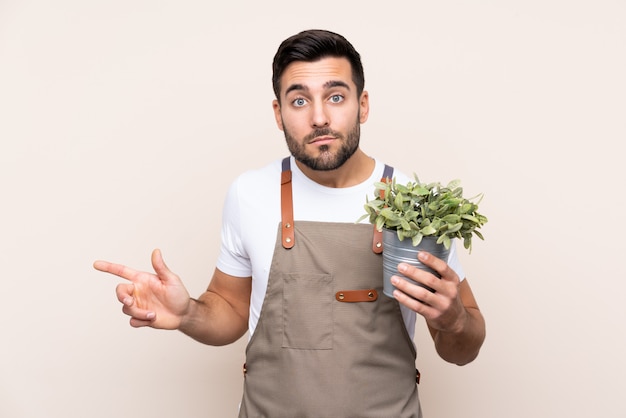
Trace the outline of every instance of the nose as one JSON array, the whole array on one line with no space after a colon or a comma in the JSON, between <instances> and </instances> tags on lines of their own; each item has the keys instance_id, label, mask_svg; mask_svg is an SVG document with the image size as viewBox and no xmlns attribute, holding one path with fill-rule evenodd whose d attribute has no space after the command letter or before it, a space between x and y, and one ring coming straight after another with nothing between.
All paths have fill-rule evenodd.
<instances>
[{"instance_id":1,"label":"nose","mask_svg":"<svg viewBox=\"0 0 626 418\"><path fill-rule=\"evenodd\" d=\"M323 103L320 103L312 107L311 123L313 127L317 128L329 126L329 116Z\"/></svg>"}]
</instances>

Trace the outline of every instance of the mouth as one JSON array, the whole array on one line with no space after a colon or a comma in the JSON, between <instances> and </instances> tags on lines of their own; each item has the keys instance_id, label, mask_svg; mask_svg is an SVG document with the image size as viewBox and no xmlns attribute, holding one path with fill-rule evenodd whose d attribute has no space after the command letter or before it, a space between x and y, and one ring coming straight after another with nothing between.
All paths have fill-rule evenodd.
<instances>
[{"instance_id":1,"label":"mouth","mask_svg":"<svg viewBox=\"0 0 626 418\"><path fill-rule=\"evenodd\" d=\"M337 138L330 136L320 136L312 139L309 143L309 144L316 145L325 145L329 144L335 140Z\"/></svg>"}]
</instances>

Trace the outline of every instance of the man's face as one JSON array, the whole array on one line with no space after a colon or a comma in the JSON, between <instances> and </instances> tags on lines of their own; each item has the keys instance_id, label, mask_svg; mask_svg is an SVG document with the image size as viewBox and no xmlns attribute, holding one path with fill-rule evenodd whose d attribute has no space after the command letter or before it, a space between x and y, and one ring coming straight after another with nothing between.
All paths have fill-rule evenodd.
<instances>
[{"instance_id":1,"label":"man's face","mask_svg":"<svg viewBox=\"0 0 626 418\"><path fill-rule=\"evenodd\" d=\"M352 80L350 62L344 58L327 57L315 62L294 62L287 67L281 78L281 105L276 99L273 104L276 119L279 129L283 130L289 150L296 160L315 170L333 170L343 165L358 148L360 136L360 124L366 121L369 109L367 92L362 92L361 97L357 97L356 86Z\"/></svg>"}]
</instances>

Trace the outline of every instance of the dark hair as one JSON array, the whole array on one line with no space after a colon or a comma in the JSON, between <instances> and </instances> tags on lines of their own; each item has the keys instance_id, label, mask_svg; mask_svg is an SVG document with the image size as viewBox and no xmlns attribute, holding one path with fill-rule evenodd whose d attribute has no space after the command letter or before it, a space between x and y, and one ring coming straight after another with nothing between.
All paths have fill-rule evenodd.
<instances>
[{"instance_id":1,"label":"dark hair","mask_svg":"<svg viewBox=\"0 0 626 418\"><path fill-rule=\"evenodd\" d=\"M289 64L296 61L313 62L321 59L325 57L342 57L348 59L351 65L353 82L356 84L358 98L364 90L364 73L360 55L349 41L339 34L324 30L305 30L284 40L279 47L274 57L272 67L273 71L272 80L273 87L276 97L280 102L280 80L283 73Z\"/></svg>"}]
</instances>

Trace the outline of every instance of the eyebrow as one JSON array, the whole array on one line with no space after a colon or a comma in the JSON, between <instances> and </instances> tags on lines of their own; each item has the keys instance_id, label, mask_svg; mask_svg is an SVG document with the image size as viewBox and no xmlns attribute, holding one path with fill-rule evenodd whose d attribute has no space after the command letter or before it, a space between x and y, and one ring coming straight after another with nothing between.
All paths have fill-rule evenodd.
<instances>
[{"instance_id":1,"label":"eyebrow","mask_svg":"<svg viewBox=\"0 0 626 418\"><path fill-rule=\"evenodd\" d=\"M350 91L350 86L346 83L342 81L338 80L332 80L324 83L323 88L327 89L335 87L343 87ZM292 84L286 89L285 94L286 95L293 91L299 90L304 91L308 91L309 89L308 87L302 84Z\"/></svg>"}]
</instances>

